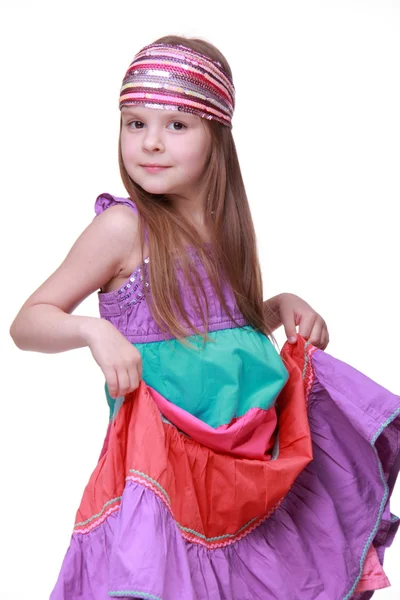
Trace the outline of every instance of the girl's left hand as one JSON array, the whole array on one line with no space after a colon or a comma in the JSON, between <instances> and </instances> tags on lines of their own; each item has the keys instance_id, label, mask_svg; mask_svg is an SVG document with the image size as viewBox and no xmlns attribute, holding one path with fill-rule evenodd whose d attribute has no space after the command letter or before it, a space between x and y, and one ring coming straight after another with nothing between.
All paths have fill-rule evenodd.
<instances>
[{"instance_id":1,"label":"girl's left hand","mask_svg":"<svg viewBox=\"0 0 400 600\"><path fill-rule=\"evenodd\" d=\"M299 326L299 335L306 339L313 345L323 350L325 350L329 342L329 335L326 323L322 317L307 303L299 297L290 293L284 293L276 296L276 306L281 322L284 327L289 343L295 343L297 338L296 326Z\"/></svg>"}]
</instances>

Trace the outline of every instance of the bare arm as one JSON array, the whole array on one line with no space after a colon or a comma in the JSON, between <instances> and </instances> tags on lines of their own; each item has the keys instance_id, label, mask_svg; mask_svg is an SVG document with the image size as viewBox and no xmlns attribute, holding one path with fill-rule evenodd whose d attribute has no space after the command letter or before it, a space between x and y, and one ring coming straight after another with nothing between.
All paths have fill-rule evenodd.
<instances>
[{"instance_id":1,"label":"bare arm","mask_svg":"<svg viewBox=\"0 0 400 600\"><path fill-rule=\"evenodd\" d=\"M106 321L96 317L77 316L71 314L82 301L119 273L124 258L132 249L137 240L137 216L126 206L115 206L105 211L93 220L76 241L61 265L26 301L15 318L10 329L10 334L19 349L49 353L56 353L89 345L92 333L100 327L105 328L113 327Z\"/></svg>"}]
</instances>

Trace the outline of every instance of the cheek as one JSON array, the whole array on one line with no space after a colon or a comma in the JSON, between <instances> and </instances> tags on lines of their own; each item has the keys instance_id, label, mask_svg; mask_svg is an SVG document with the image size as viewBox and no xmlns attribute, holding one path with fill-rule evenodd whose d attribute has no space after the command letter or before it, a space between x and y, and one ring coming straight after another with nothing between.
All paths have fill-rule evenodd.
<instances>
[{"instance_id":1,"label":"cheek","mask_svg":"<svg viewBox=\"0 0 400 600\"><path fill-rule=\"evenodd\" d=\"M121 135L121 151L122 155L124 158L128 156L129 154L129 145L127 144L126 137L123 135Z\"/></svg>"},{"instance_id":2,"label":"cheek","mask_svg":"<svg viewBox=\"0 0 400 600\"><path fill-rule=\"evenodd\" d=\"M132 166L132 162L134 161L136 153L135 150L134 145L130 142L128 143L125 137L121 135L121 152L123 161L127 170Z\"/></svg>"},{"instance_id":3,"label":"cheek","mask_svg":"<svg viewBox=\"0 0 400 600\"><path fill-rule=\"evenodd\" d=\"M195 144L189 147L186 147L185 151L182 155L182 163L193 170L202 171L207 157L207 148L199 144L197 145Z\"/></svg>"}]
</instances>

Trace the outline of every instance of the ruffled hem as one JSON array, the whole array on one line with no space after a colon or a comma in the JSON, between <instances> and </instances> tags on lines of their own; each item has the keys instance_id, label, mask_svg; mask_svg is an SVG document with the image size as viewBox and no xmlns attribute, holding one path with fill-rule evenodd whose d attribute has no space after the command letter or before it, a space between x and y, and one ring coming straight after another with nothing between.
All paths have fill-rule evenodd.
<instances>
[{"instance_id":1,"label":"ruffled hem","mask_svg":"<svg viewBox=\"0 0 400 600\"><path fill-rule=\"evenodd\" d=\"M296 461L298 454L290 455L295 439L287 439L272 462L256 461L219 455L181 433L172 424L164 423L143 381L137 392L127 397L110 429L103 455L86 489L78 515L76 527L51 600L104 600L111 597L162 600L239 600L295 598L301 600L368 600L371 591L389 584L382 570L384 553L396 534L400 521L391 514L389 500L399 468L400 444L400 399L347 365L320 351L298 344L281 351L287 364L292 359L303 374L312 369L312 376L305 378L307 414L312 444L312 461L304 453L304 464L282 497L273 490L280 482L285 462ZM280 499L264 504L272 507L269 511L255 515L257 494ZM282 417L282 407L278 397L277 410ZM247 520L250 513L255 517L252 523Z\"/></svg>"}]
</instances>

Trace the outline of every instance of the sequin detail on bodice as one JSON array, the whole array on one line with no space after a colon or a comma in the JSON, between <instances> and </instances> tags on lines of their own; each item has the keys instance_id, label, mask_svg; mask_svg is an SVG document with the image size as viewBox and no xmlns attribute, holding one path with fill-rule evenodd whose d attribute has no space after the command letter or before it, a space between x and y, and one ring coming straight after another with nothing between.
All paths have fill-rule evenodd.
<instances>
[{"instance_id":1,"label":"sequin detail on bodice","mask_svg":"<svg viewBox=\"0 0 400 600\"><path fill-rule=\"evenodd\" d=\"M132 305L141 302L145 297L143 286L149 288L149 283L147 280L147 270L145 265L144 268L139 267L132 273L127 283L123 287L118 290L117 301L119 304L121 310ZM147 265L150 259L148 257L144 259L144 264Z\"/></svg>"}]
</instances>

